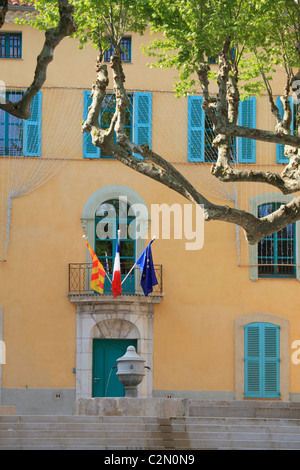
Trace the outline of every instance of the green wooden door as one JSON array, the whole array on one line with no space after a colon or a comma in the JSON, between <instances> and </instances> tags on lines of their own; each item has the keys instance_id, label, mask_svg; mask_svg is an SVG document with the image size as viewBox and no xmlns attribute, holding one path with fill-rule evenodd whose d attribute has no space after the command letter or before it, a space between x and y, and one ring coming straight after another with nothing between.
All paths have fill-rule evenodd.
<instances>
[{"instance_id":1,"label":"green wooden door","mask_svg":"<svg viewBox=\"0 0 300 470\"><path fill-rule=\"evenodd\" d=\"M124 355L128 346L132 345L137 349L137 340L113 339L93 339L93 367L92 390L92 397L124 397L124 386L121 384L117 375L117 359Z\"/></svg>"}]
</instances>

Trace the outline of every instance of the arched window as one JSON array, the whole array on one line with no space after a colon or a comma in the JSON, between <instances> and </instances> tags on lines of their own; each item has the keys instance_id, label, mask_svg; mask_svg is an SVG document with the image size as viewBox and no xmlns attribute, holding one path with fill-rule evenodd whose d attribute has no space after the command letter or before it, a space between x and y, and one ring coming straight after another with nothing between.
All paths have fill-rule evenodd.
<instances>
[{"instance_id":1,"label":"arched window","mask_svg":"<svg viewBox=\"0 0 300 470\"><path fill-rule=\"evenodd\" d=\"M84 231L91 246L99 257L105 269L106 257L108 261L109 273L110 280L111 279L116 247L116 238L118 227L120 227L121 246L120 251L122 266L121 274L124 279L130 268L143 252L145 248L145 234L147 234L149 215L146 203L140 195L130 188L119 185L110 185L98 189L89 197L84 206L81 219ZM135 269L122 284L122 293L131 293L138 292L142 294L142 289L140 285L139 269ZM105 293L111 293L109 280L106 278L105 287ZM91 257L88 249L86 247L86 263L91 263Z\"/></svg>"},{"instance_id":2,"label":"arched window","mask_svg":"<svg viewBox=\"0 0 300 470\"><path fill-rule=\"evenodd\" d=\"M136 218L134 212L130 210L130 205L121 199L111 199L100 204L95 214L95 252L103 266L104 266L109 277L112 275L115 256L117 243L117 235L120 230L120 252L121 278L124 282L122 289L123 293L133 293L135 290L135 281L133 272L127 276L135 261L136 251L135 222ZM106 276L104 291L107 293L111 291L110 282Z\"/></svg>"}]
</instances>

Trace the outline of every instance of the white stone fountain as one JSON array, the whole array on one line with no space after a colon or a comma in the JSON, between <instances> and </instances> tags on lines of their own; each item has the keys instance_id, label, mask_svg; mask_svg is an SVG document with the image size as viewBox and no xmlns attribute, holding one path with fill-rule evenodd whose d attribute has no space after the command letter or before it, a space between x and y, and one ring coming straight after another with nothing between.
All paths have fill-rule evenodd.
<instances>
[{"instance_id":1,"label":"white stone fountain","mask_svg":"<svg viewBox=\"0 0 300 470\"><path fill-rule=\"evenodd\" d=\"M134 346L129 346L125 354L117 360L117 366L118 370L116 374L121 382L124 386L125 390L125 397L137 397L137 387L142 381L145 374L145 365L144 367L145 360L143 359L137 354Z\"/></svg>"}]
</instances>

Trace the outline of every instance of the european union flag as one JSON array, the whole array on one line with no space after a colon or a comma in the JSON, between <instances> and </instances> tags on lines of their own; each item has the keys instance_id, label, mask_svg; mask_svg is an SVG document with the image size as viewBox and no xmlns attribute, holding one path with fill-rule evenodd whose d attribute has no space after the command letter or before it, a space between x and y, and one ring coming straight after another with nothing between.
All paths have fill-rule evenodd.
<instances>
[{"instance_id":1,"label":"european union flag","mask_svg":"<svg viewBox=\"0 0 300 470\"><path fill-rule=\"evenodd\" d=\"M143 289L145 296L148 296L153 290L153 286L158 284L153 264L152 253L151 248L152 240L146 248L142 254L137 261L136 264L142 272L141 282L141 286Z\"/></svg>"}]
</instances>

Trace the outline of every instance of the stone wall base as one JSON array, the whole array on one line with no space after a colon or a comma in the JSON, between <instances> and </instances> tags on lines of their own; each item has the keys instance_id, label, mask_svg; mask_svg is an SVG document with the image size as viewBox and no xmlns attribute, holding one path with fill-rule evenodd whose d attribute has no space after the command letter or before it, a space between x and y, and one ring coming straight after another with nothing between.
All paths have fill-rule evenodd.
<instances>
[{"instance_id":1,"label":"stone wall base","mask_svg":"<svg viewBox=\"0 0 300 470\"><path fill-rule=\"evenodd\" d=\"M74 415L109 416L138 416L163 418L178 417L234 417L257 418L279 418L300 419L300 403L256 400L228 401L200 400L192 400L184 398L128 398L130 397L110 398L90 398L86 399L82 398L75 402L74 409Z\"/></svg>"},{"instance_id":2,"label":"stone wall base","mask_svg":"<svg viewBox=\"0 0 300 470\"><path fill-rule=\"evenodd\" d=\"M8 416L15 415L16 413L16 407L14 406L0 406L0 416Z\"/></svg>"},{"instance_id":3,"label":"stone wall base","mask_svg":"<svg viewBox=\"0 0 300 470\"><path fill-rule=\"evenodd\" d=\"M174 417L180 417L185 416L189 413L185 406L189 403L187 399L148 398L130 398L126 397L112 398L98 398L80 399L75 403L74 410L74 415L85 415L108 416L139 416Z\"/></svg>"}]
</instances>

